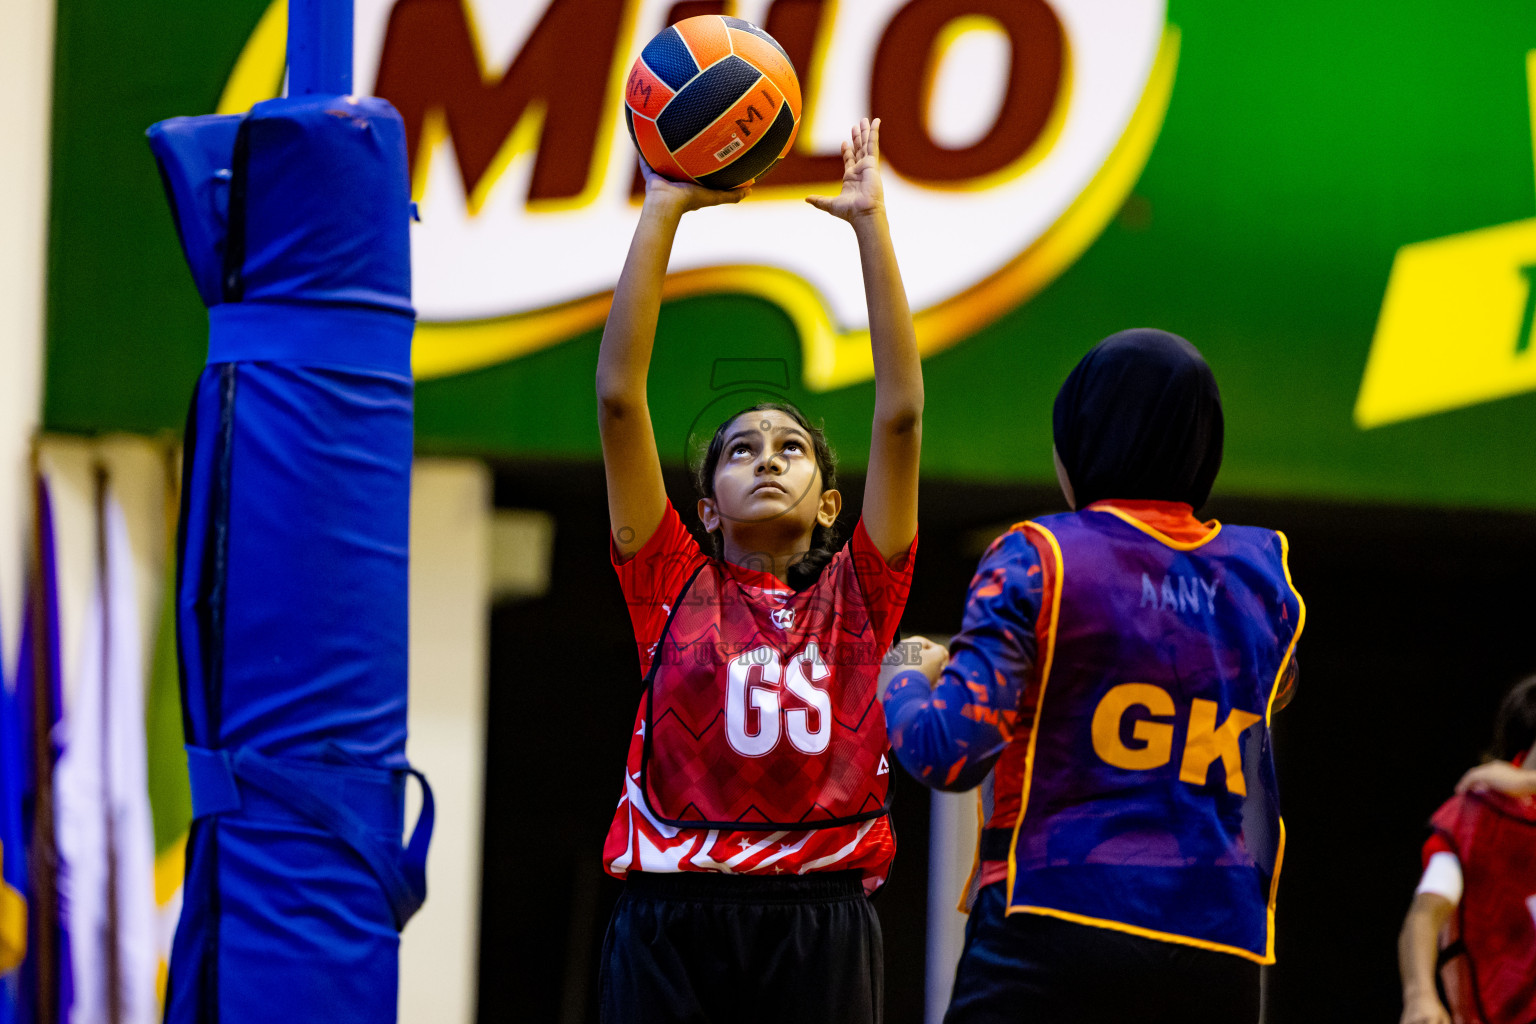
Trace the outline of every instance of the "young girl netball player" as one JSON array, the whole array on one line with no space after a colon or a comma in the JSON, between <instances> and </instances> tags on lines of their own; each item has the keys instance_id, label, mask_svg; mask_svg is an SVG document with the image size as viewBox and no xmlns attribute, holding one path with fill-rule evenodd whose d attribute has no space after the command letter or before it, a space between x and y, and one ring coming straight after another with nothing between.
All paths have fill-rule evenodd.
<instances>
[{"instance_id":1,"label":"young girl netball player","mask_svg":"<svg viewBox=\"0 0 1536 1024\"><path fill-rule=\"evenodd\" d=\"M1424 871L1399 936L1399 962L1403 996L1402 1024L1521 1024L1536 1021L1536 783L1536 740L1536 676L1515 685L1501 703L1494 728L1493 762L1470 771L1430 821L1434 832L1423 846ZM1447 999L1455 1017L1440 1001L1435 982L1439 962ZM1441 952L1441 935L1449 923L1452 940Z\"/></svg>"},{"instance_id":2,"label":"young girl netball player","mask_svg":"<svg viewBox=\"0 0 1536 1024\"><path fill-rule=\"evenodd\" d=\"M1193 345L1164 331L1136 330L1114 335L1096 346L1069 375L1054 404L1057 471L1071 512L1021 524L994 543L982 559L947 666L897 675L884 703L896 753L907 769L936 789L983 787L984 829L969 893L970 919L946 1022L1252 1024L1259 1013L1259 965L1273 959L1272 908L1283 843L1269 745L1269 713L1287 699L1304 608L1290 584L1284 537L1271 531L1197 520L1221 463L1223 420L1215 379Z\"/></svg>"},{"instance_id":3,"label":"young girl netball player","mask_svg":"<svg viewBox=\"0 0 1536 1024\"><path fill-rule=\"evenodd\" d=\"M715 558L702 553L667 498L647 406L646 380L670 247L683 213L742 197L669 182L647 170L643 209L602 339L597 384L615 567L628 601L647 685L629 748L622 796L604 848L606 869L627 881L608 930L602 959L604 1022L767 1020L848 1024L881 1019L882 954L879 924L865 897L887 876L895 846L886 811L886 739L876 678L907 598L916 533L917 480L923 388L912 323L888 230L878 163L878 124L864 120L843 145L845 174L839 196L807 200L852 225L862 262L875 370L876 397L863 511L845 548L832 555L830 536L840 510L830 450L820 431L792 406L764 404L721 423L699 470L698 518L714 539Z\"/></svg>"}]
</instances>

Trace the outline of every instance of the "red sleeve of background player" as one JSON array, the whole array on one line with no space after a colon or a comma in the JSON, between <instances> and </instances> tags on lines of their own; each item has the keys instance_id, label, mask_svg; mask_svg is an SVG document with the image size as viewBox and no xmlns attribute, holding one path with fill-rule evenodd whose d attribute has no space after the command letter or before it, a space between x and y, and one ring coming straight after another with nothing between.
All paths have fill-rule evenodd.
<instances>
[{"instance_id":1,"label":"red sleeve of background player","mask_svg":"<svg viewBox=\"0 0 1536 1024\"><path fill-rule=\"evenodd\" d=\"M852 566L868 606L879 649L883 651L892 644L910 592L913 563L918 538L915 534L906 551L887 562L869 537L861 517L856 526L848 545Z\"/></svg>"},{"instance_id":2,"label":"red sleeve of background player","mask_svg":"<svg viewBox=\"0 0 1536 1024\"><path fill-rule=\"evenodd\" d=\"M1445 834L1442 829L1460 813L1464 800L1462 796L1458 795L1450 798L1436 811L1431 820L1432 832L1423 845L1421 856L1421 868L1426 867L1432 855L1441 851L1460 856Z\"/></svg>"},{"instance_id":3,"label":"red sleeve of background player","mask_svg":"<svg viewBox=\"0 0 1536 1024\"><path fill-rule=\"evenodd\" d=\"M1432 834L1425 842L1422 849L1421 862L1421 868L1427 867L1430 859L1435 853L1444 852L1455 854L1455 851L1442 835L1437 832Z\"/></svg>"},{"instance_id":4,"label":"red sleeve of background player","mask_svg":"<svg viewBox=\"0 0 1536 1024\"><path fill-rule=\"evenodd\" d=\"M642 673L649 671L652 650L665 625L673 602L695 568L708 559L669 501L658 528L638 552L626 560L620 556L610 535L610 554L630 615L640 657Z\"/></svg>"}]
</instances>

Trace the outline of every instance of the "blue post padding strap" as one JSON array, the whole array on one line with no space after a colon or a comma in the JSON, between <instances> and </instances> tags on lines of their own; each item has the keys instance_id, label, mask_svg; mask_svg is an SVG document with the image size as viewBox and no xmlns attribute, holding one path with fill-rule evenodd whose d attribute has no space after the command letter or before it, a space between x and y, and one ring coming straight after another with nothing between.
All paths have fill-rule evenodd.
<instances>
[{"instance_id":1,"label":"blue post padding strap","mask_svg":"<svg viewBox=\"0 0 1536 1024\"><path fill-rule=\"evenodd\" d=\"M409 377L411 372L411 341L415 323L410 317L370 308L274 302L248 302L221 304L210 308L209 364L258 361L337 367Z\"/></svg>"},{"instance_id":2,"label":"blue post padding strap","mask_svg":"<svg viewBox=\"0 0 1536 1024\"><path fill-rule=\"evenodd\" d=\"M214 814L238 811L242 806L239 790L229 760L228 751L186 747L194 820Z\"/></svg>"},{"instance_id":3,"label":"blue post padding strap","mask_svg":"<svg viewBox=\"0 0 1536 1024\"><path fill-rule=\"evenodd\" d=\"M381 885L392 909L398 931L423 904L426 894L425 861L436 814L432 791L423 774L413 769L398 771L351 766L328 765L262 756L247 746L232 751L187 747L194 820L213 815L240 815L256 819L297 820L322 829L341 840L364 860ZM414 776L422 787L422 808L408 843L403 848L398 842L401 814L401 780L404 773Z\"/></svg>"}]
</instances>

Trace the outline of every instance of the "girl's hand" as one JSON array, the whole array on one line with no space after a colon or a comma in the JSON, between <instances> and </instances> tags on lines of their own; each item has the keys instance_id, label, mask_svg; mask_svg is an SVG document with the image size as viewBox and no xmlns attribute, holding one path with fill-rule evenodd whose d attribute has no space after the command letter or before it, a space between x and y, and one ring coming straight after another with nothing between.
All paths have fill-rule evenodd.
<instances>
[{"instance_id":1,"label":"girl's hand","mask_svg":"<svg viewBox=\"0 0 1536 1024\"><path fill-rule=\"evenodd\" d=\"M939 678L948 659L948 652L945 647L921 636L916 635L894 642L882 664L878 677L877 688L883 699L897 675L915 668L924 675L930 688Z\"/></svg>"},{"instance_id":2,"label":"girl's hand","mask_svg":"<svg viewBox=\"0 0 1536 1024\"><path fill-rule=\"evenodd\" d=\"M807 196L806 201L817 208L852 223L858 218L880 212L884 207L883 188L879 171L879 152L878 145L880 120L864 118L851 131L851 141L844 141L841 148L845 168L840 195L835 197Z\"/></svg>"},{"instance_id":3,"label":"girl's hand","mask_svg":"<svg viewBox=\"0 0 1536 1024\"><path fill-rule=\"evenodd\" d=\"M882 663L880 689L884 690L889 681L902 672L909 671L915 668L925 676L930 687L937 682L948 659L948 648L917 634L895 642Z\"/></svg>"},{"instance_id":4,"label":"girl's hand","mask_svg":"<svg viewBox=\"0 0 1536 1024\"><path fill-rule=\"evenodd\" d=\"M1536 795L1536 770L1518 768L1506 761L1493 761L1473 768L1466 772L1455 788L1457 793L1496 791L1516 796Z\"/></svg>"},{"instance_id":5,"label":"girl's hand","mask_svg":"<svg viewBox=\"0 0 1536 1024\"><path fill-rule=\"evenodd\" d=\"M738 203L750 193L750 188L741 188L728 191L715 190L689 183L674 182L652 170L642 156L640 166L645 183L645 205L673 211L679 214L711 206Z\"/></svg>"},{"instance_id":6,"label":"girl's hand","mask_svg":"<svg viewBox=\"0 0 1536 1024\"><path fill-rule=\"evenodd\" d=\"M1429 994L1410 1001L1405 1005L1400 1024L1451 1024L1451 1018L1437 998Z\"/></svg>"},{"instance_id":7,"label":"girl's hand","mask_svg":"<svg viewBox=\"0 0 1536 1024\"><path fill-rule=\"evenodd\" d=\"M919 667L929 679L930 685L937 682L949 657L949 651L945 646L932 641L924 637L916 637L920 642L920 663Z\"/></svg>"}]
</instances>

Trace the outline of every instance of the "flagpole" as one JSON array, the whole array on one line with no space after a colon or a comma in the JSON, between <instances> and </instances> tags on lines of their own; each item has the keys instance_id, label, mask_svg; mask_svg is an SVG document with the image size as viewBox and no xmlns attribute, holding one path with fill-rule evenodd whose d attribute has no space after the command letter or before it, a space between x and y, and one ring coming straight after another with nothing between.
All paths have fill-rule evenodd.
<instances>
[{"instance_id":1,"label":"flagpole","mask_svg":"<svg viewBox=\"0 0 1536 1024\"><path fill-rule=\"evenodd\" d=\"M52 740L52 691L49 664L52 656L46 603L44 515L48 506L35 443L30 457L34 492L33 538L33 570L28 584L33 612L30 620L33 676L32 680L34 801L30 861L30 881L37 914L34 949L37 982L36 1007L38 1024L55 1024L58 1020L57 919L57 853L54 812Z\"/></svg>"},{"instance_id":2,"label":"flagpole","mask_svg":"<svg viewBox=\"0 0 1536 1024\"><path fill-rule=\"evenodd\" d=\"M112 584L107 544L107 468L99 461L95 466L96 540L101 617L100 671L101 675L101 766L102 808L104 818L106 884L105 931L105 987L108 1024L123 1024L121 951L119 947L120 915L114 790L113 783L110 722L112 718L111 682L112 674Z\"/></svg>"}]
</instances>

